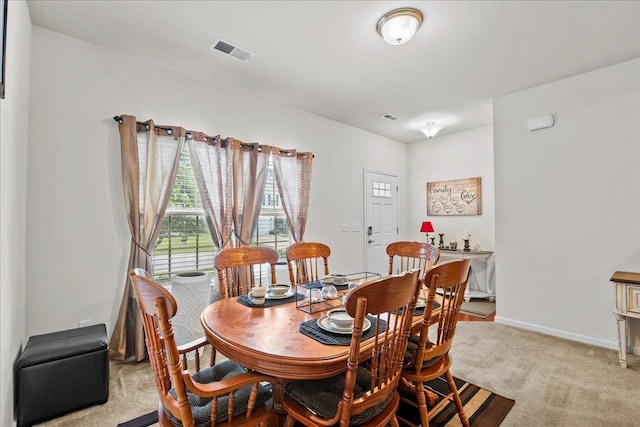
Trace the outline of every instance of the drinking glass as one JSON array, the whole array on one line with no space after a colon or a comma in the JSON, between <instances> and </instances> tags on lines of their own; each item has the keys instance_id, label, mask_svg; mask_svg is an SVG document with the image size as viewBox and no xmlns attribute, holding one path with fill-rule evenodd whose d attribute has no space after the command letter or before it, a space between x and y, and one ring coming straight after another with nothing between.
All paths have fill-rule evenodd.
<instances>
[{"instance_id":1,"label":"drinking glass","mask_svg":"<svg viewBox=\"0 0 640 427\"><path fill-rule=\"evenodd\" d=\"M342 297L342 303L343 307L345 305L348 294L354 289L364 283L364 279L362 279L357 282L353 281L348 282L347 291Z\"/></svg>"}]
</instances>

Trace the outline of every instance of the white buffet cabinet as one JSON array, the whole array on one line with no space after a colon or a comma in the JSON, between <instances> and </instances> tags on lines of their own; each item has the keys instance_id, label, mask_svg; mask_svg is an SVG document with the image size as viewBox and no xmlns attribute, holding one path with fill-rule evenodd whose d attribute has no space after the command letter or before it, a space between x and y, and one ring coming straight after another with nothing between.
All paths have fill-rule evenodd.
<instances>
[{"instance_id":1,"label":"white buffet cabinet","mask_svg":"<svg viewBox=\"0 0 640 427\"><path fill-rule=\"evenodd\" d=\"M467 287L464 298L467 302L474 298L488 298L493 302L495 299L495 267L493 251L478 251L450 250L440 249L440 258L439 262L462 258L469 258L471 261L471 271Z\"/></svg>"}]
</instances>

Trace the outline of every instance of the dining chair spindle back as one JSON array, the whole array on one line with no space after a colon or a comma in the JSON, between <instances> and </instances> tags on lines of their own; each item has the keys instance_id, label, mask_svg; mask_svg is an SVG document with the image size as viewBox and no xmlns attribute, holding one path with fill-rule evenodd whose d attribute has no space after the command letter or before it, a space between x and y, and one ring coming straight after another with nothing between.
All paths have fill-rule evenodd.
<instances>
[{"instance_id":1,"label":"dining chair spindle back","mask_svg":"<svg viewBox=\"0 0 640 427\"><path fill-rule=\"evenodd\" d=\"M389 257L389 265L388 274L395 274L413 269L420 269L420 279L422 280L426 271L439 261L440 253L437 247L428 243L409 241L398 241L390 244L386 247L386 252Z\"/></svg>"},{"instance_id":2,"label":"dining chair spindle back","mask_svg":"<svg viewBox=\"0 0 640 427\"><path fill-rule=\"evenodd\" d=\"M290 245L286 251L287 260L291 285L294 286L320 280L325 276L329 274L328 258L332 252L326 244L315 242L297 242Z\"/></svg>"},{"instance_id":3,"label":"dining chair spindle back","mask_svg":"<svg viewBox=\"0 0 640 427\"><path fill-rule=\"evenodd\" d=\"M287 413L287 427L293 427L296 421L308 426L338 426L345 427L351 424L369 427L387 425L398 427L396 412L400 402L397 389L417 298L420 289L419 272L415 270L364 284L350 291L345 302L346 312L354 318L353 329L345 373L326 379L292 381L285 387L284 406ZM366 324L374 331L371 339L361 340Z\"/></svg>"},{"instance_id":4,"label":"dining chair spindle back","mask_svg":"<svg viewBox=\"0 0 640 427\"><path fill-rule=\"evenodd\" d=\"M469 421L465 412L456 386L450 371L451 361L449 351L452 345L458 318L468 280L470 268L470 259L459 259L439 264L427 271L424 282L428 289L428 295L419 335L410 337L407 350L409 362L404 367L399 387L403 392L415 394L422 427L429 427L429 414L437 413L437 410L453 399L462 425L469 427ZM437 395L424 386L427 382L435 379L444 375L449 388L449 393L436 403ZM436 300L436 290L442 293L442 302L439 315L437 317L437 333L435 337L429 335L432 315L432 303Z\"/></svg>"},{"instance_id":5,"label":"dining chair spindle back","mask_svg":"<svg viewBox=\"0 0 640 427\"><path fill-rule=\"evenodd\" d=\"M251 288L257 284L266 288L272 284L276 283L276 265L279 258L277 251L268 247L238 247L236 248L228 248L223 250L217 254L214 260L214 265L217 271L221 298L245 295L251 291Z\"/></svg>"},{"instance_id":6,"label":"dining chair spindle back","mask_svg":"<svg viewBox=\"0 0 640 427\"><path fill-rule=\"evenodd\" d=\"M177 303L169 291L152 280L144 270L130 270L130 276L139 309L142 315L148 353L155 379L155 383L159 397L158 412L158 421L161 427L208 425L243 426L265 424L272 415L271 394L261 381L272 381L271 377L247 371L233 361L226 360L205 369L200 370L198 355L196 351L196 371L192 376L180 361L180 354L189 350L198 350L208 344L205 338L179 348L176 344L171 320L178 310Z\"/></svg>"}]
</instances>

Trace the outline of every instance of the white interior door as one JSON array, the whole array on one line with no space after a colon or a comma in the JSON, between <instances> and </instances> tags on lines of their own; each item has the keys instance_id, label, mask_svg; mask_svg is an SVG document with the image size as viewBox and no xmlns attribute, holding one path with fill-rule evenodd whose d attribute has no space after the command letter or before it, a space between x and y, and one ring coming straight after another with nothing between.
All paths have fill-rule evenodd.
<instances>
[{"instance_id":1,"label":"white interior door","mask_svg":"<svg viewBox=\"0 0 640 427\"><path fill-rule=\"evenodd\" d=\"M365 170L365 186L364 191L365 213L365 227L366 271L380 274L385 277L388 273L388 257L386 253L386 246L398 239L398 176L391 173L379 172Z\"/></svg>"}]
</instances>

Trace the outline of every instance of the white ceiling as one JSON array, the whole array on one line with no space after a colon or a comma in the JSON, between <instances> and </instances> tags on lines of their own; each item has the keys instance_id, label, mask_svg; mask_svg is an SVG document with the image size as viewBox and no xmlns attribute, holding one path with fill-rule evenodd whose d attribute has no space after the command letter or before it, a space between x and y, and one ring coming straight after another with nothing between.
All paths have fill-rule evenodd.
<instances>
[{"instance_id":1,"label":"white ceiling","mask_svg":"<svg viewBox=\"0 0 640 427\"><path fill-rule=\"evenodd\" d=\"M517 91L635 58L640 57L640 2L594 1L166 1L76 1L31 0L28 4L33 24L216 82L234 85L297 108L403 142L412 142L425 139L418 129L429 121L439 122L445 126L438 136L492 124L492 99ZM388 46L376 32L376 22L384 13L398 7L415 7L423 13L424 21L413 40L401 46ZM242 62L208 48L219 37L254 53L250 61ZM399 118L396 122L379 117L387 112Z\"/></svg>"}]
</instances>

